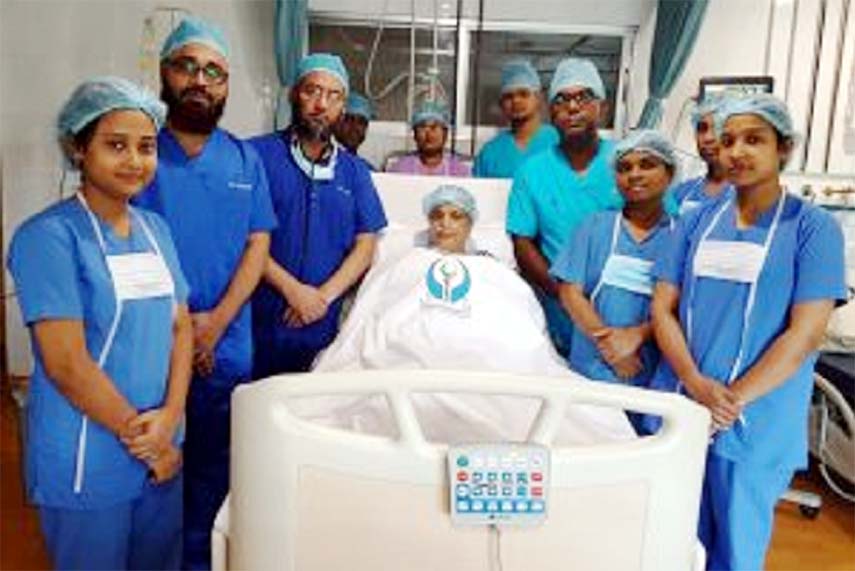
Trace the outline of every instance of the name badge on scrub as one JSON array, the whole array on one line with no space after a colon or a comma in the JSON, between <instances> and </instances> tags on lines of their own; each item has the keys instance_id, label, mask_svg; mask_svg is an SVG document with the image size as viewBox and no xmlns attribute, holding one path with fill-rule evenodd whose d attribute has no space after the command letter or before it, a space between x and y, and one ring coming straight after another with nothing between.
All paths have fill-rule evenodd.
<instances>
[{"instance_id":1,"label":"name badge on scrub","mask_svg":"<svg viewBox=\"0 0 855 571\"><path fill-rule=\"evenodd\" d=\"M172 296L174 292L174 283L170 272L162 258L154 253L148 252L106 256L106 262L114 284L117 295L120 300L132 300Z\"/></svg>"},{"instance_id":2,"label":"name badge on scrub","mask_svg":"<svg viewBox=\"0 0 855 571\"><path fill-rule=\"evenodd\" d=\"M694 257L693 272L697 277L704 277L751 284L756 282L763 267L765 256L765 250L763 246L755 243L747 242L709 240L701 242Z\"/></svg>"}]
</instances>

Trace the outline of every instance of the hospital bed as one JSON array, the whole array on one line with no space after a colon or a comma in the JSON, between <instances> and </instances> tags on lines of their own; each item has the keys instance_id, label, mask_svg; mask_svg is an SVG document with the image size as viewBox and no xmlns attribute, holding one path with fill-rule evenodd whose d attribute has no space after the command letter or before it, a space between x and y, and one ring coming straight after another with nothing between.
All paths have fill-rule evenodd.
<instances>
[{"instance_id":1,"label":"hospital bed","mask_svg":"<svg viewBox=\"0 0 855 571\"><path fill-rule=\"evenodd\" d=\"M709 422L706 410L682 397L586 381L496 373L436 371L366 371L280 376L238 388L233 399L231 493L217 517L213 535L213 569L335 570L341 569L476 570L500 569L673 570L703 569L704 555L695 537ZM432 441L414 403L416 395L435 392L503 394L543 400L528 440L551 447L551 477L546 522L537 527L454 527L449 516L449 483L445 443ZM583 403L662 415L665 427L652 437L584 446L563 447L555 444L566 408ZM387 401L392 430L389 434L364 434L321 425L295 415L293 403L312 398L329 398L336 395L368 395Z\"/></svg>"},{"instance_id":2,"label":"hospital bed","mask_svg":"<svg viewBox=\"0 0 855 571\"><path fill-rule=\"evenodd\" d=\"M704 556L695 535L709 418L705 410L681 397L548 375L424 370L374 370L283 376L240 388L233 399L232 490L218 515L212 536L214 569L559 569L703 569ZM446 456L447 442L482 441L491 433L495 440L531 441L551 446L551 492L546 523L534 528L503 527L500 532L481 527L458 528L451 524ZM424 243L425 216L421 209L421 197L443 183L461 183L476 196L480 214L473 230L473 248L486 251L513 268L513 249L504 229L509 181L378 174L373 175L390 224L381 237L372 272ZM581 403L601 405L627 428L622 437L567 443L568 413ZM529 423L522 426L523 410L491 416L483 400L478 408L459 404L475 392L488 399L538 399ZM650 438L635 439L621 409L648 411L665 417L665 430ZM420 395L444 394L442 415L420 409ZM345 394L357 402L325 416L323 408ZM383 421L375 418L378 400L387 414ZM308 400L317 403L307 408L295 406Z\"/></svg>"}]
</instances>

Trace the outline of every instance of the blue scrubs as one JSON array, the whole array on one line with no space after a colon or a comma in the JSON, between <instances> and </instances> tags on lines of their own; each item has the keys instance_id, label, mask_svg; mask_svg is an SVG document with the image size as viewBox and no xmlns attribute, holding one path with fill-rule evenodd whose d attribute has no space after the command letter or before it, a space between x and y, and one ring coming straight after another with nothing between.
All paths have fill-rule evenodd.
<instances>
[{"instance_id":1,"label":"blue scrubs","mask_svg":"<svg viewBox=\"0 0 855 571\"><path fill-rule=\"evenodd\" d=\"M166 263L175 286L175 298L167 296L123 301L112 344L107 343L117 308L114 286L93 223L81 202L74 198L58 203L24 222L12 237L7 264L15 282L22 314L29 327L42 320L67 319L83 321L87 351L96 360L105 349L104 370L130 404L140 411L161 407L165 397L172 346L173 302L185 303L188 291L166 224L155 214L137 209L127 238L118 237L107 224L96 218L108 256L157 251L145 230L149 231ZM111 550L124 555L129 548L158 552L174 552L180 529L180 493L167 493L166 488L147 483L148 466L131 456L115 435L104 427L88 420L62 395L46 372L42 358L33 340L35 364L29 387L25 471L28 498L40 507L48 548L58 568L127 568L133 564L131 557L106 558ZM141 529L124 527L125 533L116 531L131 518L141 517L138 507L145 505L162 513L162 535L154 538ZM85 523L87 533L70 542L71 521ZM166 556L157 566L174 569L178 562Z\"/></svg>"},{"instance_id":2,"label":"blue scrubs","mask_svg":"<svg viewBox=\"0 0 855 571\"><path fill-rule=\"evenodd\" d=\"M572 168L560 148L556 145L529 158L516 172L509 197L506 228L509 234L535 239L547 261L551 265L578 224L591 214L604 210L622 208L623 200L616 187L611 161L615 144L611 141L600 139L598 150L585 172L581 174ZM559 352L566 357L569 353L573 327L572 323L555 298L538 291L538 297L543 305L550 334Z\"/></svg>"},{"instance_id":3,"label":"blue scrubs","mask_svg":"<svg viewBox=\"0 0 855 571\"><path fill-rule=\"evenodd\" d=\"M675 186L671 192L673 199L679 207L679 213L684 214L693 209L703 204L717 201L723 198L731 197L734 191L733 187L728 183L725 189L719 194L715 196L708 195L705 190L707 180L705 176L702 176L686 180Z\"/></svg>"},{"instance_id":4,"label":"blue scrubs","mask_svg":"<svg viewBox=\"0 0 855 571\"><path fill-rule=\"evenodd\" d=\"M473 176L483 178L513 178L519 166L529 157L555 146L559 143L559 136L555 127L549 124L542 124L529 141L525 149L520 149L510 130L503 130L485 144L476 157L473 168Z\"/></svg>"},{"instance_id":5,"label":"blue scrubs","mask_svg":"<svg viewBox=\"0 0 855 571\"><path fill-rule=\"evenodd\" d=\"M162 214L172 230L181 263L191 287L190 312L209 311L217 305L227 290L243 256L249 236L253 233L270 231L276 224L271 205L267 181L262 164L252 147L223 130L215 129L198 157L188 157L169 129L162 129L158 137L159 164L154 182L138 197L137 202ZM230 395L236 384L250 380L252 361L251 310L247 302L226 329L215 350L216 365L212 376L192 378L186 407L187 427L185 446L184 567L194 569L210 567L210 532L215 515L228 490Z\"/></svg>"},{"instance_id":6,"label":"blue scrubs","mask_svg":"<svg viewBox=\"0 0 855 571\"><path fill-rule=\"evenodd\" d=\"M551 268L550 274L561 281L581 286L585 295L590 299L594 290L600 282L604 267L611 254L613 228L617 218L622 217L621 212L609 211L594 214L583 222ZM589 378L613 382L628 382L636 386L646 387L659 361L659 353L652 339L646 342L639 351L643 367L640 373L628 381L620 379L602 357L593 342L578 329L574 329L569 362L572 369ZM649 321L650 296L604 283L591 303L605 324L612 327L630 327ZM659 224L640 243L631 235L622 220L614 253L623 256L654 262L659 254L665 249L670 238L671 218L664 215Z\"/></svg>"},{"instance_id":7,"label":"blue scrubs","mask_svg":"<svg viewBox=\"0 0 855 571\"><path fill-rule=\"evenodd\" d=\"M699 535L707 548L709 569L760 569L770 536L775 502L795 470L807 464L807 415L813 382L814 352L784 384L744 407L744 421L715 437L710 449L702 502ZM737 378L755 364L787 326L792 305L820 300L846 300L842 231L830 213L788 194L759 279L754 307L749 316L742 365L736 372ZM721 208L725 208L706 239L763 243L773 222L775 207L762 214L753 227L737 229L734 201L710 203L694 210L680 220L668 249L654 267L655 278L678 286L681 290L679 316L685 332L689 318L689 302L692 298L692 332L686 332L692 356L703 374L725 383L739 352L749 285L720 279L694 278L692 266L701 238ZM651 385L662 390L676 390L679 382L665 359L661 361Z\"/></svg>"},{"instance_id":8,"label":"blue scrubs","mask_svg":"<svg viewBox=\"0 0 855 571\"><path fill-rule=\"evenodd\" d=\"M386 226L386 218L369 171L360 159L347 152L338 152L329 180L310 179L300 168L291 153L291 132L286 130L255 138L250 141L263 161L270 184L273 205L279 225L272 234L270 252L273 259L300 282L319 287L336 272L353 247L357 234L377 232ZM334 300L323 319L304 327L290 328L285 326L282 317L288 306L283 296L268 284L261 284L253 298L254 339L257 349L253 375L257 379L281 373L308 370L318 352L331 343L337 333L342 299Z\"/></svg>"},{"instance_id":9,"label":"blue scrubs","mask_svg":"<svg viewBox=\"0 0 855 571\"><path fill-rule=\"evenodd\" d=\"M191 287L189 305L191 313L209 311L217 305L225 293L240 263L250 234L271 231L276 225L263 165L250 145L221 129L214 130L201 153L195 157L188 157L169 129L162 129L158 137L159 164L154 182L134 200L139 205L160 213L171 228L184 272ZM239 312L226 329L216 348L216 366L213 374L204 383L232 387L239 382L249 380L252 363L251 310L248 303Z\"/></svg>"}]
</instances>

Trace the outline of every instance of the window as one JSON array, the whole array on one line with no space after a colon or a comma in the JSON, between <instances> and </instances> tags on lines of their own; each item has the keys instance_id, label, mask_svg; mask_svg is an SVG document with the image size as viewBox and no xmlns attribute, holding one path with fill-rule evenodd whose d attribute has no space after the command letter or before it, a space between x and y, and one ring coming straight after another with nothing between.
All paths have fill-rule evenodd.
<instances>
[{"instance_id":1,"label":"window","mask_svg":"<svg viewBox=\"0 0 855 571\"><path fill-rule=\"evenodd\" d=\"M539 72L546 91L558 61L568 56L589 58L598 67L606 87L608 101L603 127L610 130L621 126L624 104L621 96L622 69L628 69L631 43L634 33L632 28L597 29L531 24L492 23L480 33L480 56L476 55L477 22L462 19L459 38L455 26L447 20L441 20L435 36L433 22L417 22L415 49L416 87L415 102L431 93L431 87L453 107L457 97L457 126L476 125L489 127L500 126L502 119L498 103L502 65L508 60L519 57L528 58ZM370 87L379 120L397 122L407 120L410 55L410 22L395 21L385 24L371 70ZM309 51L326 51L341 54L349 70L352 89L365 94L365 77L378 28L375 22L345 19L329 14L313 14L310 19ZM456 63L455 52L459 50L462 61ZM477 80L477 103L473 92ZM460 73L455 77L455 64ZM459 82L455 96L455 81Z\"/></svg>"},{"instance_id":2,"label":"window","mask_svg":"<svg viewBox=\"0 0 855 571\"><path fill-rule=\"evenodd\" d=\"M479 125L499 125L503 121L498 103L500 91L501 67L509 60L522 57L530 61L538 72L546 94L555 68L563 58L570 56L590 59L598 68L606 88L608 104L603 124L603 128L612 129L615 123L616 97L619 86L623 37L619 35L610 36L562 33L540 33L525 31L483 31L480 38L480 57L475 56L476 40L474 32L470 48L469 86L474 88L476 67L479 72L477 77L478 87L477 109L473 112L474 97L469 92L467 100L467 124L474 122Z\"/></svg>"},{"instance_id":3,"label":"window","mask_svg":"<svg viewBox=\"0 0 855 571\"><path fill-rule=\"evenodd\" d=\"M410 28L403 24L385 24L371 69L370 86L378 119L386 121L409 121L407 114L410 59ZM309 41L310 51L325 51L339 54L343 59L350 75L351 89L366 95L365 77L378 27L314 19L310 26ZM455 53L457 38L454 28L442 27L437 30L436 68L434 69L434 32L432 26L423 26L416 29L416 56L415 60L416 78L416 101L429 95L437 95L448 101L450 106L454 97Z\"/></svg>"}]
</instances>

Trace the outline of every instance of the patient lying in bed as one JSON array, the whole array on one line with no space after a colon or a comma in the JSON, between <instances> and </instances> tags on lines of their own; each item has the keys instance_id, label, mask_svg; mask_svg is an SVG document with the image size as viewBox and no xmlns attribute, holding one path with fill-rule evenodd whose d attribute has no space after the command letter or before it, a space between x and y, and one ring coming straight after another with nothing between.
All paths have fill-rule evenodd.
<instances>
[{"instance_id":1,"label":"patient lying in bed","mask_svg":"<svg viewBox=\"0 0 855 571\"><path fill-rule=\"evenodd\" d=\"M401 258L378 264L367 275L344 326L334 343L317 359L315 372L370 369L418 369L485 370L584 379L571 372L555 351L546 333L543 313L529 286L511 269L490 255L466 251L477 210L472 195L460 187L443 186L426 196L422 204L428 217L427 245L414 248ZM425 422L421 422L429 438L441 441L486 440L525 440L531 423L539 408L540 400L493 395L447 394L421 395L415 404ZM568 414L568 422L560 440L564 443L589 443L611 438L624 438L632 434L621 411L574 405ZM324 406L304 408L300 416L324 417L324 422L372 432L386 432L377 406L364 399L343 403L332 411L329 399Z\"/></svg>"}]
</instances>

